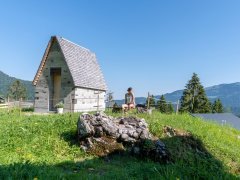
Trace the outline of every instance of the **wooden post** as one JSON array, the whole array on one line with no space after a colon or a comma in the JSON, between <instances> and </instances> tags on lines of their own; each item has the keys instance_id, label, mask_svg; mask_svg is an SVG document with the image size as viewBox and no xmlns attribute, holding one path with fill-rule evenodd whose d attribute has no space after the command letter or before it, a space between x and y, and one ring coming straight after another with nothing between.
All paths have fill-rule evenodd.
<instances>
[{"instance_id":1,"label":"wooden post","mask_svg":"<svg viewBox=\"0 0 240 180\"><path fill-rule=\"evenodd\" d=\"M179 108L179 99L177 102L176 114L178 114Z\"/></svg>"},{"instance_id":2,"label":"wooden post","mask_svg":"<svg viewBox=\"0 0 240 180\"><path fill-rule=\"evenodd\" d=\"M100 91L98 91L98 95L97 99L98 97L97 102L97 112L99 112L99 100L100 96L99 98Z\"/></svg>"},{"instance_id":3,"label":"wooden post","mask_svg":"<svg viewBox=\"0 0 240 180\"><path fill-rule=\"evenodd\" d=\"M106 93L107 97L107 102L106 100L107 104L106 109L108 111L110 107L110 91L107 95Z\"/></svg>"},{"instance_id":4,"label":"wooden post","mask_svg":"<svg viewBox=\"0 0 240 180\"><path fill-rule=\"evenodd\" d=\"M7 105L8 111L8 113L10 108L9 107L9 96L7 96Z\"/></svg>"},{"instance_id":5,"label":"wooden post","mask_svg":"<svg viewBox=\"0 0 240 180\"><path fill-rule=\"evenodd\" d=\"M151 108L150 107L150 93L148 92L147 105L147 109Z\"/></svg>"},{"instance_id":6,"label":"wooden post","mask_svg":"<svg viewBox=\"0 0 240 180\"><path fill-rule=\"evenodd\" d=\"M72 94L70 94L70 113L72 113L72 103L73 99L72 98Z\"/></svg>"},{"instance_id":7,"label":"wooden post","mask_svg":"<svg viewBox=\"0 0 240 180\"><path fill-rule=\"evenodd\" d=\"M21 104L22 98L20 98L19 101L19 113L21 117Z\"/></svg>"}]
</instances>

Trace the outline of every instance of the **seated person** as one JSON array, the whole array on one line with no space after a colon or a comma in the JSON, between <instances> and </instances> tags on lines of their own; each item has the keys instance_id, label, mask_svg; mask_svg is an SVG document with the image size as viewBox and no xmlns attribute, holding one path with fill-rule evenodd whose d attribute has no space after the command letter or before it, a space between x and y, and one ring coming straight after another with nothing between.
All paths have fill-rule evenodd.
<instances>
[{"instance_id":1,"label":"seated person","mask_svg":"<svg viewBox=\"0 0 240 180\"><path fill-rule=\"evenodd\" d=\"M125 95L125 104L122 105L122 109L125 110L126 109L131 110L129 109L135 108L135 99L134 95L132 91L132 89L133 88L129 87L126 94Z\"/></svg>"}]
</instances>

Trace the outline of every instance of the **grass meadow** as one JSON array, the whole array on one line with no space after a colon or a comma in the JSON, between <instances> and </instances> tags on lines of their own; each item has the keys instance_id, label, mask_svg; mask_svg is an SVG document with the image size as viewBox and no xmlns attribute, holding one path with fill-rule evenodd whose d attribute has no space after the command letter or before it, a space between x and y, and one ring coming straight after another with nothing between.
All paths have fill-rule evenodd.
<instances>
[{"instance_id":1,"label":"grass meadow","mask_svg":"<svg viewBox=\"0 0 240 180\"><path fill-rule=\"evenodd\" d=\"M171 162L167 164L162 164L145 159L141 159L125 154L117 154L104 158L95 157L87 154L80 149L76 137L76 124L80 113L57 115L58 114L44 115L33 115L30 113L20 113L17 109L10 112L0 110L0 179L103 179L240 179L240 131L234 129L230 127L223 127L214 123L206 122L188 115L166 115L156 112L151 115L140 114L136 116L146 119L149 124L150 131L161 139L166 145L171 156ZM163 132L163 127L166 125L191 133L192 137L184 137L180 136L166 137ZM115 116L121 116L121 114L111 114Z\"/></svg>"}]
</instances>

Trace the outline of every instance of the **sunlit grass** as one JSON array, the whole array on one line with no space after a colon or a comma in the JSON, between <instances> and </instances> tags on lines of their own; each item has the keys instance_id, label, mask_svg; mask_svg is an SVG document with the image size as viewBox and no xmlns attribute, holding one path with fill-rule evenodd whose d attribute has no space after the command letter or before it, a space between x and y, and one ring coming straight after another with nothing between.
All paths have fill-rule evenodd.
<instances>
[{"instance_id":1,"label":"sunlit grass","mask_svg":"<svg viewBox=\"0 0 240 180\"><path fill-rule=\"evenodd\" d=\"M189 178L194 179L204 178L229 179L236 178L240 173L240 139L238 139L240 132L230 127L222 127L216 124L203 121L192 117L188 115L166 115L155 112L151 115L141 114L136 115L145 119L149 124L150 131L164 141L168 148L171 154L172 162L168 164L161 164L146 160L142 160L126 155L122 156L118 155L112 156L106 159L89 156L80 149L76 137L76 126L79 114L69 114L59 115L55 114L49 115L32 115L28 113L20 113L17 109L10 112L0 110L0 179L32 179L36 177L39 179L101 179L155 179L159 178L164 179L174 179L178 178L183 179ZM184 130L191 133L196 140L196 142L201 144L207 153L202 154L192 147L188 147L184 139L178 138L167 138L163 136L162 130L165 125ZM114 116L122 116L122 114L114 114ZM128 115L135 115L133 112Z\"/></svg>"}]
</instances>

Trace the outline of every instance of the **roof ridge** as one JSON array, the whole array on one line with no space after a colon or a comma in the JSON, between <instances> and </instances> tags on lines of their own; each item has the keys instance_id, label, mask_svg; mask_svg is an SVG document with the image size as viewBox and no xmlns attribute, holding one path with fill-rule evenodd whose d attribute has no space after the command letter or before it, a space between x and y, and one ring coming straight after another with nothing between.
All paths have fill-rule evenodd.
<instances>
[{"instance_id":1,"label":"roof ridge","mask_svg":"<svg viewBox=\"0 0 240 180\"><path fill-rule=\"evenodd\" d=\"M65 38L60 36L55 36L58 38L60 38L66 41L68 41L68 42L77 46L90 52L91 52L90 49L84 47L79 45L79 44L73 42ZM93 53L93 52L92 51L92 53Z\"/></svg>"}]
</instances>

